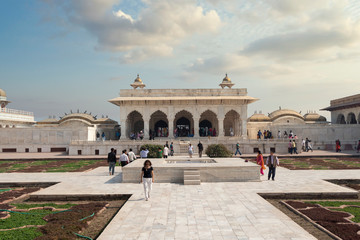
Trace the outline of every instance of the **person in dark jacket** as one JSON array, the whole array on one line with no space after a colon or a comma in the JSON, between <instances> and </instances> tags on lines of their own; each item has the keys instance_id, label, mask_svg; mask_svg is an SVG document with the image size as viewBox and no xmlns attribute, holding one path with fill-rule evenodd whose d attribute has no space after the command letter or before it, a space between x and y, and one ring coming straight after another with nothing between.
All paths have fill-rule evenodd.
<instances>
[{"instance_id":1,"label":"person in dark jacket","mask_svg":"<svg viewBox=\"0 0 360 240\"><path fill-rule=\"evenodd\" d=\"M114 175L114 173L116 162L116 154L114 148L111 148L111 152L109 153L108 154L108 159L107 159L109 166L109 175Z\"/></svg>"}]
</instances>

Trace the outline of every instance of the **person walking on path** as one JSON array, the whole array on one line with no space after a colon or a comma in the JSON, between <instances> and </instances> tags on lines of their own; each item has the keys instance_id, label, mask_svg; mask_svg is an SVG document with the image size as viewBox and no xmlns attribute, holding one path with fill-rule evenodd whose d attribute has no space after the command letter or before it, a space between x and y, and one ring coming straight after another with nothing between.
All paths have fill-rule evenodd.
<instances>
[{"instance_id":1,"label":"person walking on path","mask_svg":"<svg viewBox=\"0 0 360 240\"><path fill-rule=\"evenodd\" d=\"M173 142L171 142L170 147L170 156L173 156L174 154L174 149Z\"/></svg>"},{"instance_id":2,"label":"person walking on path","mask_svg":"<svg viewBox=\"0 0 360 240\"><path fill-rule=\"evenodd\" d=\"M263 155L262 155L261 151L258 151L258 154L256 160L258 165L260 165L260 171L261 175L264 175L264 171L266 168L264 165Z\"/></svg>"},{"instance_id":3,"label":"person walking on path","mask_svg":"<svg viewBox=\"0 0 360 240\"><path fill-rule=\"evenodd\" d=\"M151 161L147 160L146 160L142 169L140 183L143 183L145 196L145 199L147 202L150 197L150 193L152 189L152 183L154 183L154 176L153 169Z\"/></svg>"},{"instance_id":4,"label":"person walking on path","mask_svg":"<svg viewBox=\"0 0 360 240\"><path fill-rule=\"evenodd\" d=\"M339 139L337 140L336 141L336 152L341 152L341 143Z\"/></svg>"},{"instance_id":5,"label":"person walking on path","mask_svg":"<svg viewBox=\"0 0 360 240\"><path fill-rule=\"evenodd\" d=\"M149 152L149 150L147 149L142 148L142 150L140 152L140 157L143 158L147 158L147 156Z\"/></svg>"},{"instance_id":6,"label":"person walking on path","mask_svg":"<svg viewBox=\"0 0 360 240\"><path fill-rule=\"evenodd\" d=\"M166 144L165 146L164 144L164 148L163 153L164 158L168 158L169 153L169 149Z\"/></svg>"},{"instance_id":7,"label":"person walking on path","mask_svg":"<svg viewBox=\"0 0 360 240\"><path fill-rule=\"evenodd\" d=\"M293 152L293 147L291 139L290 141L289 139L288 150L291 155Z\"/></svg>"},{"instance_id":8,"label":"person walking on path","mask_svg":"<svg viewBox=\"0 0 360 240\"><path fill-rule=\"evenodd\" d=\"M237 154L238 153L239 153L241 157L242 153L240 151L240 146L239 142L237 142L236 147L235 157Z\"/></svg>"},{"instance_id":9,"label":"person walking on path","mask_svg":"<svg viewBox=\"0 0 360 240\"><path fill-rule=\"evenodd\" d=\"M294 140L293 139L292 146L293 152L294 154L298 154L297 149L296 141Z\"/></svg>"},{"instance_id":10,"label":"person walking on path","mask_svg":"<svg viewBox=\"0 0 360 240\"><path fill-rule=\"evenodd\" d=\"M114 148L111 148L111 152L109 154L108 152L108 157L107 161L109 165L109 175L114 175L114 173L116 162L116 156Z\"/></svg>"},{"instance_id":11,"label":"person walking on path","mask_svg":"<svg viewBox=\"0 0 360 240\"><path fill-rule=\"evenodd\" d=\"M127 155L127 151L125 149L124 151L123 149L122 154L119 159L119 165L121 165L123 167L127 165L129 161L129 159Z\"/></svg>"},{"instance_id":12,"label":"person walking on path","mask_svg":"<svg viewBox=\"0 0 360 240\"><path fill-rule=\"evenodd\" d=\"M271 177L274 182L275 179L276 167L279 166L279 160L277 156L275 156L273 151L271 151L269 156L267 157L266 164L267 165L269 169L268 175L268 179L269 181Z\"/></svg>"},{"instance_id":13,"label":"person walking on path","mask_svg":"<svg viewBox=\"0 0 360 240\"><path fill-rule=\"evenodd\" d=\"M131 162L135 160L136 160L136 156L134 152L133 152L131 148L129 150L128 157L130 162Z\"/></svg>"},{"instance_id":14,"label":"person walking on path","mask_svg":"<svg viewBox=\"0 0 360 240\"><path fill-rule=\"evenodd\" d=\"M360 139L358 142L357 149L357 153L359 153L360 151Z\"/></svg>"},{"instance_id":15,"label":"person walking on path","mask_svg":"<svg viewBox=\"0 0 360 240\"><path fill-rule=\"evenodd\" d=\"M198 146L197 144L198 147L198 151L200 159L202 157L203 147L202 143L199 141Z\"/></svg>"},{"instance_id":16,"label":"person walking on path","mask_svg":"<svg viewBox=\"0 0 360 240\"><path fill-rule=\"evenodd\" d=\"M190 143L188 149L189 157L192 158L193 152L193 147Z\"/></svg>"}]
</instances>

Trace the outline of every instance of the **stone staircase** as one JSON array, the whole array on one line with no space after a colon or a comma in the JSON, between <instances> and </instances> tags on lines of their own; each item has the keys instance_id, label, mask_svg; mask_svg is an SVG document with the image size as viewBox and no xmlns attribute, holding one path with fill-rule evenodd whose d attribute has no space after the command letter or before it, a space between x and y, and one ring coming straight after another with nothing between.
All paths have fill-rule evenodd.
<instances>
[{"instance_id":1,"label":"stone staircase","mask_svg":"<svg viewBox=\"0 0 360 240\"><path fill-rule=\"evenodd\" d=\"M184 170L184 185L199 185L201 184L200 177L200 171L198 170Z\"/></svg>"}]
</instances>

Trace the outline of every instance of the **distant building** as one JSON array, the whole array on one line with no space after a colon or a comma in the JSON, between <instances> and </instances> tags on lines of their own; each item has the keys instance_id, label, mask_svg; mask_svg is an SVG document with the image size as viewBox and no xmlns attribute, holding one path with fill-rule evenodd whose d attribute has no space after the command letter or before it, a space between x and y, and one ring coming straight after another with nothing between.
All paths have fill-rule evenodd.
<instances>
[{"instance_id":1,"label":"distant building","mask_svg":"<svg viewBox=\"0 0 360 240\"><path fill-rule=\"evenodd\" d=\"M24 111L7 108L7 105L11 102L7 100L7 96L5 91L1 89L0 90L0 128L15 128L28 127L34 124L35 122L34 118L34 114L31 112Z\"/></svg>"},{"instance_id":2,"label":"distant building","mask_svg":"<svg viewBox=\"0 0 360 240\"><path fill-rule=\"evenodd\" d=\"M330 101L330 106L326 108L325 108L321 110L326 110L331 112L331 123L334 124L359 124L360 122L360 94L356 94L358 95L354 95L342 98L336 99Z\"/></svg>"}]
</instances>

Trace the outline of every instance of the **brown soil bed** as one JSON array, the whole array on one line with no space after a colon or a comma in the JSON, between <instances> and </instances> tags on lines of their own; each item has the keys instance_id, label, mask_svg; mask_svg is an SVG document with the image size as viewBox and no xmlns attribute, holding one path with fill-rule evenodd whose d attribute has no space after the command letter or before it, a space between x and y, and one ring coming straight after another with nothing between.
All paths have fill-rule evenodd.
<instances>
[{"instance_id":1,"label":"brown soil bed","mask_svg":"<svg viewBox=\"0 0 360 240\"><path fill-rule=\"evenodd\" d=\"M26 168L20 169L7 170L6 172L10 173L17 172L46 172L46 171L51 168L55 168L53 169L59 168L65 164L74 163L81 161L82 160L52 160L49 163L41 165L30 165L35 162L37 161L35 160L26 160L22 161L14 161L10 163L1 163L1 160L0 163L0 168L8 168L14 165L15 164L22 163L20 164L28 165ZM69 172L81 172L96 168L102 166L107 166L107 164L106 160L96 160L96 162L95 163L84 166L78 169L73 170L69 170Z\"/></svg>"},{"instance_id":2,"label":"brown soil bed","mask_svg":"<svg viewBox=\"0 0 360 240\"><path fill-rule=\"evenodd\" d=\"M66 203L77 204L69 209L70 211L47 215L43 218L48 222L46 225L39 228L43 235L37 238L37 240L60 239L85 239L76 236L75 233L95 239L100 235L102 231L120 209L127 200L97 201L68 201L64 202L60 201L36 202L32 202L28 201L29 197L28 193L30 193L38 190L41 188L35 188L32 187L28 188L19 188L0 193L0 209L15 209L11 204L20 203L32 204L49 203L64 204ZM0 217L6 217L9 213L0 213ZM7 201L13 199L10 203ZM5 200L8 203L3 203Z\"/></svg>"},{"instance_id":3,"label":"brown soil bed","mask_svg":"<svg viewBox=\"0 0 360 240\"><path fill-rule=\"evenodd\" d=\"M344 240L351 240L360 239L360 235L356 233L360 232L360 227L358 224L348 220L351 216L349 213L330 210L328 208L315 204L308 203L300 201L286 201L286 203L306 216L316 223L322 226L332 233Z\"/></svg>"}]
</instances>

